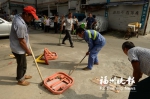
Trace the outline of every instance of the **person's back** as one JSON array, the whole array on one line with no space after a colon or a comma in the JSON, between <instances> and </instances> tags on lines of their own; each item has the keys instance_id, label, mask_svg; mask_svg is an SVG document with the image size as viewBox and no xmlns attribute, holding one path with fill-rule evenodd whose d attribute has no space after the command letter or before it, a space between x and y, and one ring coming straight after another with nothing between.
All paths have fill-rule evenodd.
<instances>
[{"instance_id":1,"label":"person's back","mask_svg":"<svg viewBox=\"0 0 150 99\"><path fill-rule=\"evenodd\" d=\"M150 76L150 49L139 47L134 47L128 50L128 57L130 61L134 61L132 60L137 61L141 62L140 63L140 67L141 71L142 72L147 75Z\"/></svg>"},{"instance_id":2,"label":"person's back","mask_svg":"<svg viewBox=\"0 0 150 99\"><path fill-rule=\"evenodd\" d=\"M87 40L89 39L89 33L91 33L91 37L93 41L94 44L97 45L103 45L101 44L105 43L105 38L98 32L94 30L85 30L85 36L84 36L86 41Z\"/></svg>"}]
</instances>

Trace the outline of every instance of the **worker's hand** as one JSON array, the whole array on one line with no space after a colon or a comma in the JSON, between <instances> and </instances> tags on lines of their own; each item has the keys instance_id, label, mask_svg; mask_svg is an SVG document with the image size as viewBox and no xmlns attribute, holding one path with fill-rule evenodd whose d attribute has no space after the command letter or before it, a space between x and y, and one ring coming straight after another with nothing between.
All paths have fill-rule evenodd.
<instances>
[{"instance_id":1,"label":"worker's hand","mask_svg":"<svg viewBox=\"0 0 150 99\"><path fill-rule=\"evenodd\" d=\"M88 55L89 55L90 52L89 51L85 54Z\"/></svg>"},{"instance_id":2,"label":"worker's hand","mask_svg":"<svg viewBox=\"0 0 150 99\"><path fill-rule=\"evenodd\" d=\"M30 50L26 52L28 55L29 56L33 55L32 54Z\"/></svg>"}]
</instances>

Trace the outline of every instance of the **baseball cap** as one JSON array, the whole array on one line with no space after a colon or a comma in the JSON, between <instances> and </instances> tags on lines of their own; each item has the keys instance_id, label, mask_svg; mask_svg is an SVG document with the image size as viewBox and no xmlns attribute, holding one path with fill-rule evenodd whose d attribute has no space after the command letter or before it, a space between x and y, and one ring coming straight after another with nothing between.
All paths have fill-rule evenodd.
<instances>
[{"instance_id":1,"label":"baseball cap","mask_svg":"<svg viewBox=\"0 0 150 99\"><path fill-rule=\"evenodd\" d=\"M34 7L30 6L26 6L23 10L25 12L32 14L35 19L38 19L38 16L36 14L36 9Z\"/></svg>"}]
</instances>

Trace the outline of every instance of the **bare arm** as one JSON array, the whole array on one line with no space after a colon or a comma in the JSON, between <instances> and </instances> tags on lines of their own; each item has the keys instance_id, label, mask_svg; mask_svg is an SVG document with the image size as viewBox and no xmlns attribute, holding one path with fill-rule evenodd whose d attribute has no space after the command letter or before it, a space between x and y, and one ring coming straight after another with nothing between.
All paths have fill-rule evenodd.
<instances>
[{"instance_id":1,"label":"bare arm","mask_svg":"<svg viewBox=\"0 0 150 99\"><path fill-rule=\"evenodd\" d=\"M63 29L63 25L65 21L63 20L62 19L61 28L61 32Z\"/></svg>"},{"instance_id":2,"label":"bare arm","mask_svg":"<svg viewBox=\"0 0 150 99\"><path fill-rule=\"evenodd\" d=\"M74 30L74 24L72 24L72 30Z\"/></svg>"},{"instance_id":3,"label":"bare arm","mask_svg":"<svg viewBox=\"0 0 150 99\"><path fill-rule=\"evenodd\" d=\"M31 55L31 51L29 50L25 41L24 38L19 38L19 42L22 48L25 50L28 55Z\"/></svg>"},{"instance_id":4,"label":"bare arm","mask_svg":"<svg viewBox=\"0 0 150 99\"><path fill-rule=\"evenodd\" d=\"M133 72L133 76L135 81L136 84L142 76L142 73L140 69L140 65L139 61L132 61Z\"/></svg>"}]
</instances>

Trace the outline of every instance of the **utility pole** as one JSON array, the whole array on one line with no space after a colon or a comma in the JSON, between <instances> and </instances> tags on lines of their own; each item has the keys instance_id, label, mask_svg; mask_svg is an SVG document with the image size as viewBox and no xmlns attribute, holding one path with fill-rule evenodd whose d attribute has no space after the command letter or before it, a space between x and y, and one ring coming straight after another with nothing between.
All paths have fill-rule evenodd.
<instances>
[{"instance_id":1,"label":"utility pole","mask_svg":"<svg viewBox=\"0 0 150 99\"><path fill-rule=\"evenodd\" d=\"M8 0L8 13L10 16L10 8L11 10L10 0Z\"/></svg>"},{"instance_id":2,"label":"utility pole","mask_svg":"<svg viewBox=\"0 0 150 99\"><path fill-rule=\"evenodd\" d=\"M48 7L48 16L50 16L50 0L49 0Z\"/></svg>"},{"instance_id":3,"label":"utility pole","mask_svg":"<svg viewBox=\"0 0 150 99\"><path fill-rule=\"evenodd\" d=\"M35 0L35 7L37 12L38 12L37 3L39 1Z\"/></svg>"}]
</instances>

